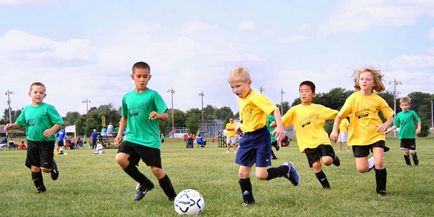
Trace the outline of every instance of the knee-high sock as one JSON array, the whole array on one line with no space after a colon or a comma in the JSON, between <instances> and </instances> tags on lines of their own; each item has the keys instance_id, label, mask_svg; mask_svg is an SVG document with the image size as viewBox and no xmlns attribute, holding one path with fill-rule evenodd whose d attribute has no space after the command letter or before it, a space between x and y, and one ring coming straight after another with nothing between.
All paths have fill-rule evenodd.
<instances>
[{"instance_id":1,"label":"knee-high sock","mask_svg":"<svg viewBox=\"0 0 434 217\"><path fill-rule=\"evenodd\" d=\"M174 200L175 196L176 198L176 193L172 185L170 178L166 175L161 179L159 180L159 184L160 186L163 190L166 195L169 199L170 200Z\"/></svg>"},{"instance_id":2,"label":"knee-high sock","mask_svg":"<svg viewBox=\"0 0 434 217\"><path fill-rule=\"evenodd\" d=\"M137 182L141 184L142 185L149 186L153 186L153 185L152 181L148 179L145 175L141 173L135 165L131 164L129 164L124 170L127 174Z\"/></svg>"},{"instance_id":3,"label":"knee-high sock","mask_svg":"<svg viewBox=\"0 0 434 217\"><path fill-rule=\"evenodd\" d=\"M386 168L382 169L375 169L376 183L377 187L376 188L377 193L379 193L381 191L386 191L387 177L387 172Z\"/></svg>"},{"instance_id":4,"label":"knee-high sock","mask_svg":"<svg viewBox=\"0 0 434 217\"><path fill-rule=\"evenodd\" d=\"M250 180L250 178L246 178L248 179L240 179L239 182L241 188L242 198L243 196L243 201L247 204L251 204L255 203L255 202L252 190L252 186Z\"/></svg>"},{"instance_id":5,"label":"knee-high sock","mask_svg":"<svg viewBox=\"0 0 434 217\"><path fill-rule=\"evenodd\" d=\"M315 174L317 178L321 184L323 188L330 188L330 185L326 176L324 172L322 171L316 173Z\"/></svg>"}]
</instances>

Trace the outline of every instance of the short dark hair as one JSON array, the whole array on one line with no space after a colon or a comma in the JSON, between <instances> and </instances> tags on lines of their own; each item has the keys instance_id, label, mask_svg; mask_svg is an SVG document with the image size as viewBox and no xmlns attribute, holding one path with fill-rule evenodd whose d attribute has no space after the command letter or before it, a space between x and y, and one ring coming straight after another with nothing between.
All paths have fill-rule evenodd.
<instances>
[{"instance_id":1,"label":"short dark hair","mask_svg":"<svg viewBox=\"0 0 434 217\"><path fill-rule=\"evenodd\" d=\"M150 67L146 62L140 61L141 62L137 62L133 65L132 69L132 73L134 73L134 71L136 68L147 69L150 73Z\"/></svg>"},{"instance_id":2,"label":"short dark hair","mask_svg":"<svg viewBox=\"0 0 434 217\"><path fill-rule=\"evenodd\" d=\"M33 86L40 86L44 88L44 93L46 90L46 89L45 85L41 82L33 82L30 86L29 90L31 91Z\"/></svg>"},{"instance_id":3,"label":"short dark hair","mask_svg":"<svg viewBox=\"0 0 434 217\"><path fill-rule=\"evenodd\" d=\"M311 81L307 81L309 80L305 81L304 81L300 83L299 88L303 85L306 85L310 87L313 93L315 93L315 88L316 88L314 83Z\"/></svg>"}]
</instances>

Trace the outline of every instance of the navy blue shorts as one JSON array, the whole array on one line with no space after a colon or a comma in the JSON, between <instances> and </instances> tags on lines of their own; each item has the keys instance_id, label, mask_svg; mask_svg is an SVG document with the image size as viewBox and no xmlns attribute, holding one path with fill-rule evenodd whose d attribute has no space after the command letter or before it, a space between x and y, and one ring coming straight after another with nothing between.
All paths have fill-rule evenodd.
<instances>
[{"instance_id":1,"label":"navy blue shorts","mask_svg":"<svg viewBox=\"0 0 434 217\"><path fill-rule=\"evenodd\" d=\"M256 167L266 167L271 165L271 140L270 133L266 127L262 128L252 132L245 133L240 139L235 162L239 165L243 166L252 167L256 162Z\"/></svg>"}]
</instances>

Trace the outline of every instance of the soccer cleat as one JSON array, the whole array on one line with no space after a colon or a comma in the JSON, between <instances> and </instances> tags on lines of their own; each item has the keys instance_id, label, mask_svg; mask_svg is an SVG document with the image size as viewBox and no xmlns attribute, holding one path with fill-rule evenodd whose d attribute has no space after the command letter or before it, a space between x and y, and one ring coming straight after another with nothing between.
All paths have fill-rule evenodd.
<instances>
[{"instance_id":1,"label":"soccer cleat","mask_svg":"<svg viewBox=\"0 0 434 217\"><path fill-rule=\"evenodd\" d=\"M368 171L371 171L375 166L375 159L372 157L368 159Z\"/></svg>"},{"instance_id":2,"label":"soccer cleat","mask_svg":"<svg viewBox=\"0 0 434 217\"><path fill-rule=\"evenodd\" d=\"M297 171L296 172L295 166L291 163L293 162L285 162L287 163L282 164L288 166L288 173L287 173L283 176L288 179L294 186L296 186L298 185L300 181L300 177Z\"/></svg>"},{"instance_id":3,"label":"soccer cleat","mask_svg":"<svg viewBox=\"0 0 434 217\"><path fill-rule=\"evenodd\" d=\"M338 156L336 155L335 155L333 160L333 164L338 167L340 166L340 160Z\"/></svg>"},{"instance_id":4,"label":"soccer cleat","mask_svg":"<svg viewBox=\"0 0 434 217\"><path fill-rule=\"evenodd\" d=\"M387 195L386 191L385 190L381 190L377 193L379 197L380 196L383 197Z\"/></svg>"},{"instance_id":5,"label":"soccer cleat","mask_svg":"<svg viewBox=\"0 0 434 217\"><path fill-rule=\"evenodd\" d=\"M59 176L59 173L57 165L54 159L53 159L51 171L51 176L52 180L57 180Z\"/></svg>"},{"instance_id":6,"label":"soccer cleat","mask_svg":"<svg viewBox=\"0 0 434 217\"><path fill-rule=\"evenodd\" d=\"M46 192L46 188L43 184L41 187L37 187L37 193L42 193Z\"/></svg>"},{"instance_id":7,"label":"soccer cleat","mask_svg":"<svg viewBox=\"0 0 434 217\"><path fill-rule=\"evenodd\" d=\"M135 201L138 201L144 198L147 193L148 192L154 188L154 186L152 183L151 186L146 186L139 184L136 186L136 194L134 198Z\"/></svg>"}]
</instances>

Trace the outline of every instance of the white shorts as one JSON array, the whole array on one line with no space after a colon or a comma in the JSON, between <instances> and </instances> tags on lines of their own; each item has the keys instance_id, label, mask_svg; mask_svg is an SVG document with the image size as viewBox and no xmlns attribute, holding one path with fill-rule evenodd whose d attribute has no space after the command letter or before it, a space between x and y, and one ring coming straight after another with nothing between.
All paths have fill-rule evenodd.
<instances>
[{"instance_id":1,"label":"white shorts","mask_svg":"<svg viewBox=\"0 0 434 217\"><path fill-rule=\"evenodd\" d=\"M226 144L236 144L237 140L237 136L232 136L234 137L227 137L226 140Z\"/></svg>"},{"instance_id":2,"label":"white shorts","mask_svg":"<svg viewBox=\"0 0 434 217\"><path fill-rule=\"evenodd\" d=\"M342 133L339 133L338 139L337 141L338 143L342 143L344 142L346 143L347 141L348 133L346 132Z\"/></svg>"}]
</instances>

